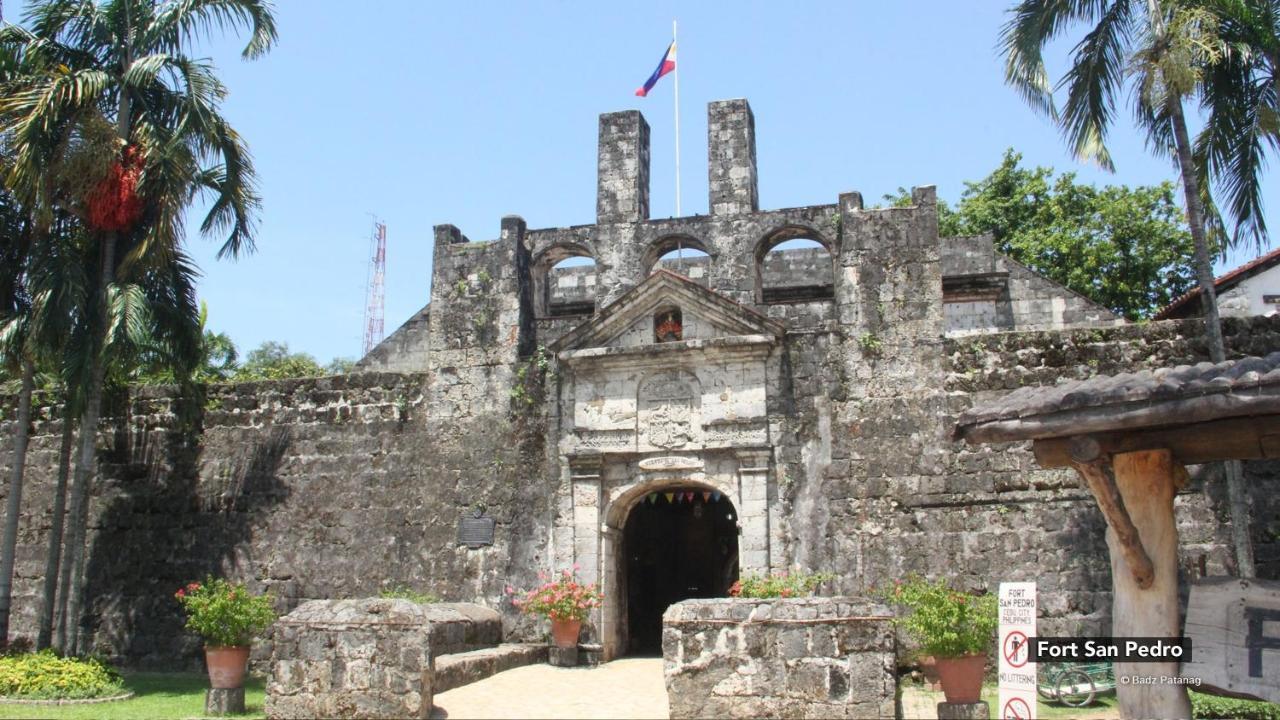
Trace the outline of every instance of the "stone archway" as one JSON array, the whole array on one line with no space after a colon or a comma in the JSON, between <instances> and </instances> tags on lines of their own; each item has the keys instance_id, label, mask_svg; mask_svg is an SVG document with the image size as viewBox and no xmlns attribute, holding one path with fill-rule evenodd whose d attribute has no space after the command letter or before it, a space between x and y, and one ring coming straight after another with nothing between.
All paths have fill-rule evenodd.
<instances>
[{"instance_id":1,"label":"stone archway","mask_svg":"<svg viewBox=\"0 0 1280 720\"><path fill-rule=\"evenodd\" d=\"M646 477L615 492L604 513L601 567L605 601L601 610L601 635L605 657L610 659L639 649L655 651L661 647L652 646L653 636L639 639L649 647L633 646L631 634L636 622L658 624L647 629L660 642L660 615L669 603L692 597L724 596L742 564L738 541L741 525L735 488L725 487L690 467L681 469L665 468L656 475L643 473ZM699 552L682 568L657 568L658 563L671 563L681 541L703 536L715 544L714 553ZM638 566L652 565L661 586L638 588L633 583L647 580L635 577ZM666 545L661 548L648 547L648 541L666 531ZM687 458L656 458L666 462L701 466L700 462ZM716 573L733 575L727 583L714 579ZM632 609L631 603L639 598L647 606ZM692 591L687 583L693 577L701 583ZM648 617L638 620L633 609ZM709 568L716 560L724 563ZM675 586L677 582L687 582L683 587ZM719 540L724 539L723 555Z\"/></svg>"}]
</instances>

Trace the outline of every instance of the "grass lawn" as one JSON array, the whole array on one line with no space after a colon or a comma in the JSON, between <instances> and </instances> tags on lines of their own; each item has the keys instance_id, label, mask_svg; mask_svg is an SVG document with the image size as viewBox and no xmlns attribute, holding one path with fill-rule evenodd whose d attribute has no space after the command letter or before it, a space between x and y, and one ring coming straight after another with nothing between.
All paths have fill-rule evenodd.
<instances>
[{"instance_id":1,"label":"grass lawn","mask_svg":"<svg viewBox=\"0 0 1280 720\"><path fill-rule=\"evenodd\" d=\"M1047 702L1038 696L1037 716L1047 720L1056 719L1077 718L1085 720L1102 720L1119 717L1119 711L1114 693L1098 695L1093 703L1087 707L1075 708L1053 702ZM907 681L900 684L904 693L916 694L927 704L923 705L932 712L937 703L944 701L944 697L941 691L929 691L927 687ZM983 687L981 699L987 703L992 718L998 717L998 686L993 682L986 682ZM904 696L904 711L906 703Z\"/></svg>"},{"instance_id":2,"label":"grass lawn","mask_svg":"<svg viewBox=\"0 0 1280 720\"><path fill-rule=\"evenodd\" d=\"M208 683L208 675L191 673L138 673L124 673L125 686L136 695L131 699L106 703L61 706L0 704L0 718L99 719L103 720L148 719L165 720L204 717L204 698ZM246 681L246 707L248 714L234 717L247 718L264 718L263 707L265 693L263 679L250 677Z\"/></svg>"}]
</instances>

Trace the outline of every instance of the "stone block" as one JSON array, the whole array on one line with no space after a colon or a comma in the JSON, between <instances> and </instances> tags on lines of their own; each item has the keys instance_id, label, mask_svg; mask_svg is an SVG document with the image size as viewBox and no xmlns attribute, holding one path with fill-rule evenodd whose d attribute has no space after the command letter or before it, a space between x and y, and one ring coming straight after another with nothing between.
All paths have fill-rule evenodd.
<instances>
[{"instance_id":1,"label":"stone block","mask_svg":"<svg viewBox=\"0 0 1280 720\"><path fill-rule=\"evenodd\" d=\"M579 663L579 651L577 647L567 648L561 648L553 646L549 649L549 663L554 666L561 667L576 667Z\"/></svg>"},{"instance_id":2,"label":"stone block","mask_svg":"<svg viewBox=\"0 0 1280 720\"><path fill-rule=\"evenodd\" d=\"M988 704L982 701L975 703L954 703L942 702L937 704L937 717L941 720L986 720L990 717Z\"/></svg>"},{"instance_id":3,"label":"stone block","mask_svg":"<svg viewBox=\"0 0 1280 720\"><path fill-rule=\"evenodd\" d=\"M670 606L664 616L664 669L672 718L713 717L778 717L893 718L895 702L895 640L890 609L858 598L746 599L689 600ZM850 648L835 658L837 636L863 638L858 649ZM849 629L866 624L870 629Z\"/></svg>"},{"instance_id":4,"label":"stone block","mask_svg":"<svg viewBox=\"0 0 1280 720\"><path fill-rule=\"evenodd\" d=\"M403 599L309 601L277 621L265 707L268 718L330 717L389 718L427 718L430 711L434 679L429 614L426 607Z\"/></svg>"},{"instance_id":5,"label":"stone block","mask_svg":"<svg viewBox=\"0 0 1280 720\"><path fill-rule=\"evenodd\" d=\"M245 692L244 687L228 689L210 689L206 690L205 709L205 715L216 716L246 713L245 700Z\"/></svg>"}]
</instances>

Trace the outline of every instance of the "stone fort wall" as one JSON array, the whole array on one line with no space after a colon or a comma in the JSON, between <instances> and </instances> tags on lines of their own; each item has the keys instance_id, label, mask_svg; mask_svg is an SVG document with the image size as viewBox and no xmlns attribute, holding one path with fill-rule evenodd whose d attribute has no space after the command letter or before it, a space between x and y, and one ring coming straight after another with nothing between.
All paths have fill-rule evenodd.
<instances>
[{"instance_id":1,"label":"stone fort wall","mask_svg":"<svg viewBox=\"0 0 1280 720\"><path fill-rule=\"evenodd\" d=\"M96 648L133 665L160 666L194 660L198 642L182 630L174 589L209 572L225 573L276 595L285 609L310 599L368 596L395 585L433 592L447 600L480 602L504 610L511 634L534 632L506 604L504 586L530 586L549 564L555 465L544 442L542 409L528 412L524 402L495 402L487 410L454 421L431 416L428 398L441 381L429 374L367 374L327 378L211 386L203 400L177 399L163 388L140 388L119 399L100 436L101 478L94 484L88 570L88 617ZM1038 470L1025 446L971 448L936 437L920 442L910 411L914 403L938 413L940 434L963 409L1017 386L1161 365L1203 355L1195 320L1091 330L1006 334L949 340L940 347L946 386L881 404L882 412L864 413L834 385L829 394L816 381L836 359L791 347L795 386L819 389L794 395L798 434L813 437L789 447L779 468L778 492L786 542L777 563L837 572L836 592L858 595L908 572L953 576L966 586L991 588L1002 579L1037 579L1045 631L1106 630L1109 612L1109 577L1101 514L1068 472ZM14 634L33 636L45 555L60 424L46 407L37 413L24 498L14 597ZM1177 499L1182 554L1189 573L1221 574L1230 568L1224 489L1204 472ZM1280 576L1280 492L1273 464L1247 463L1253 496L1254 537L1262 577ZM1258 318L1225 324L1233 354L1259 354L1280 345L1280 319ZM479 503L498 521L495 546L470 550L455 545L456 521ZM12 433L12 397L4 399L3 437ZM8 470L11 450L5 442L0 469Z\"/></svg>"},{"instance_id":2,"label":"stone fort wall","mask_svg":"<svg viewBox=\"0 0 1280 720\"><path fill-rule=\"evenodd\" d=\"M834 593L856 596L912 571L989 589L1003 579L1040 580L1045 631L1102 630L1108 622L1109 581L1101 514L1068 472L1038 470L1025 447L965 447L949 440L955 417L968 407L1019 386L1203 359L1197 321L1114 326L1110 317L988 252L989 239L938 240L933 188L916 188L910 207L865 210L857 193L840 194L837 204L760 212L755 187L754 123L744 100L710 106L710 215L658 220L648 219L648 130L637 112L601 116L597 225L531 230L517 216L503 218L498 239L471 243L456 226L437 226L429 304L366 361L358 373L342 377L212 386L199 398L175 398L162 388L135 389L117 401L99 436L101 466L92 501L87 617L97 649L136 665L163 665L194 656L197 641L182 631L174 589L209 572L225 573L274 593L286 610L305 600L367 596L397 584L503 610L510 634L527 638L537 627L515 616L503 593L506 586L527 587L568 557L594 560L604 505L576 492L579 478L563 442L575 432L572 368L544 349L593 316L558 316L547 308L549 270L564 258L585 254L597 262L593 307L606 317L612 303L647 280L660 257L676 247L695 247L710 254L700 281L723 299L785 327L768 354L766 411L767 443L745 449L764 460L749 467L766 509L744 542L768 569L799 567L837 573ZM15 588L15 632L33 635L60 427L52 409L38 413L29 461ZM1222 484L1199 476L1178 498L1186 567L1215 575L1229 569ZM778 242L813 238L832 259L830 295L773 302L762 289L761 257ZM1256 540L1264 576L1277 576L1277 481L1271 466L1251 464ZM1018 331L947 336L951 302L988 303ZM1280 320L1256 319L1226 324L1233 353L1262 354L1280 348ZM482 506L498 523L494 546L470 551L455 543L458 519ZM703 351L676 344L665 357L689 364ZM0 437L12 436L13 398L7 398ZM11 444L3 443L0 472L10 465Z\"/></svg>"}]
</instances>

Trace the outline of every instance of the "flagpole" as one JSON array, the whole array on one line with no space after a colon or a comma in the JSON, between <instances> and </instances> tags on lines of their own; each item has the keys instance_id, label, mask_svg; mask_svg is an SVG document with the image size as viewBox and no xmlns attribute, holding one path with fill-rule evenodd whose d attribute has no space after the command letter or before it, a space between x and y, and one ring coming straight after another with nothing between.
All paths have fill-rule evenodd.
<instances>
[{"instance_id":1,"label":"flagpole","mask_svg":"<svg viewBox=\"0 0 1280 720\"><path fill-rule=\"evenodd\" d=\"M681 216L680 155L680 127L679 96L679 69L681 62L679 58L679 51L677 41L677 23L673 18L673 45L676 45L677 59L676 66L673 72L674 78L675 137L675 208L677 217Z\"/></svg>"}]
</instances>

